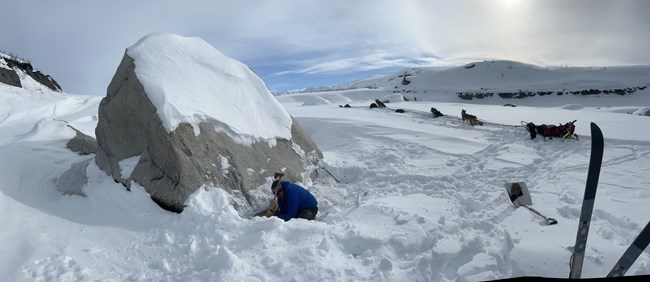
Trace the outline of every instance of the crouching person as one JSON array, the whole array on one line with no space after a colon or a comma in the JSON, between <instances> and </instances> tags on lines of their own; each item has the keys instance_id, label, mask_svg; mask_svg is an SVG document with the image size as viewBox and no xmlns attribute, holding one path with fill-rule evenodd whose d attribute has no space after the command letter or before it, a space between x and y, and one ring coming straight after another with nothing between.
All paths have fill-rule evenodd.
<instances>
[{"instance_id":1,"label":"crouching person","mask_svg":"<svg viewBox=\"0 0 650 282\"><path fill-rule=\"evenodd\" d=\"M271 187L273 194L277 196L277 207L275 208L271 207L270 212L266 214L269 217L274 215L286 221L287 221L293 218L301 218L309 220L314 220L318 211L317 202L316 198L306 189L296 184L287 181L275 180Z\"/></svg>"}]
</instances>

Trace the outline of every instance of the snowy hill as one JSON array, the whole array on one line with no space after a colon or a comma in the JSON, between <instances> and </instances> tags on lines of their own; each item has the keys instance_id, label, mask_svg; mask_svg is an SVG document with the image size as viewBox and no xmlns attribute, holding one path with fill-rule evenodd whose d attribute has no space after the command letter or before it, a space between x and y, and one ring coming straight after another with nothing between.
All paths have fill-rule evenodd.
<instances>
[{"instance_id":1,"label":"snowy hill","mask_svg":"<svg viewBox=\"0 0 650 282\"><path fill-rule=\"evenodd\" d=\"M0 225L0 275L9 281L144 281L478 281L523 276L568 277L570 252L574 247L591 148L589 122L599 124L605 136L605 152L582 277L603 277L650 219L650 133L650 117L639 115L650 107L650 93L647 88L628 95L552 95L515 99L491 98L462 100L455 93L463 91L532 89L547 90L610 87L637 87L649 84L647 67L611 68L573 68L549 69L509 62L483 62L469 68L462 67L443 70L411 69L389 76L371 78L346 85L345 90L281 95L276 99L296 118L324 153L323 169L314 183L303 183L319 200L318 221L293 220L286 222L276 218L242 218L232 207L232 198L218 187L201 189L191 196L183 213L177 214L161 210L144 190L135 186L129 193L90 161L84 169L89 181L82 187L85 197L56 191L61 175L73 165L94 158L73 153L64 146L75 133L64 125L70 124L93 137L100 98L65 94L43 95L32 90L0 84ZM575 119L580 140L532 140L524 129L516 126L523 120L544 123L568 122ZM560 222L550 227L538 216L523 208L514 209L502 184L512 181L527 182L535 209ZM646 249L626 275L650 275L650 253ZM484 126L470 127L459 118L462 108L485 122ZM376 99L390 100L386 109L368 109L368 105ZM429 111L433 106L446 115L435 120ZM406 94L417 97L417 101L399 101ZM517 103L517 107L501 107L507 101ZM405 71L410 84L402 85Z\"/></svg>"},{"instance_id":2,"label":"snowy hill","mask_svg":"<svg viewBox=\"0 0 650 282\"><path fill-rule=\"evenodd\" d=\"M629 94L638 90L646 90L650 82L650 66L610 67L562 67L550 68L510 61L484 61L451 68L430 67L426 68L413 68L405 69L391 75L373 76L356 81L335 86L329 89L321 89L309 92L346 90L357 89L375 89L390 90L394 93L399 93L412 97L414 96L424 100L430 99L452 101L458 98L458 93L493 94L526 91L538 93L542 96L549 92L554 95L585 95L581 91L596 90L603 92L610 92L614 95ZM486 103L506 103L504 99L498 99L499 95L494 95L494 99ZM613 92L622 89L623 93ZM432 98L430 94L434 94L436 99Z\"/></svg>"}]
</instances>

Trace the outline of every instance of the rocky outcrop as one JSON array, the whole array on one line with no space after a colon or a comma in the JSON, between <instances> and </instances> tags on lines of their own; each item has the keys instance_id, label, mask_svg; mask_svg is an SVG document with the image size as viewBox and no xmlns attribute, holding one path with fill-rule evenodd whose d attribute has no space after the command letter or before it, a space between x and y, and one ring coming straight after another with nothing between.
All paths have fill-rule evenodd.
<instances>
[{"instance_id":1,"label":"rocky outcrop","mask_svg":"<svg viewBox=\"0 0 650 282\"><path fill-rule=\"evenodd\" d=\"M67 126L72 129L77 133L74 137L66 143L66 147L72 151L82 155L96 154L98 149L97 146L97 142L94 138L83 133L77 129L69 125Z\"/></svg>"},{"instance_id":2,"label":"rocky outcrop","mask_svg":"<svg viewBox=\"0 0 650 282\"><path fill-rule=\"evenodd\" d=\"M648 87L644 85L645 86L610 89L586 89L570 91L541 91L521 90L513 92L500 92L496 93L500 98L509 99L519 99L537 96L556 95L560 96L566 94L580 95L584 96L601 94L610 95L626 95L635 93L637 91L643 90ZM481 99L494 96L495 93L480 91L467 91L463 92L457 92L456 95L463 100Z\"/></svg>"},{"instance_id":3,"label":"rocky outcrop","mask_svg":"<svg viewBox=\"0 0 650 282\"><path fill-rule=\"evenodd\" d=\"M222 130L217 130L212 120L199 123L200 134L196 135L193 126L188 123L182 123L171 132L167 131L145 89L135 72L135 61L129 55L127 50L108 88L107 95L100 103L96 132L98 151L95 161L101 169L128 188L135 182L142 186L162 208L180 213L188 196L204 185L223 188L231 194L235 200L233 204L240 213L251 214L255 212L251 193L256 189L268 185L273 172L284 170L288 180L308 182L314 179L322 153L297 122L292 117L291 139L277 139L273 142L254 142L249 145L239 143ZM130 163L135 165L132 172L125 169Z\"/></svg>"},{"instance_id":4,"label":"rocky outcrop","mask_svg":"<svg viewBox=\"0 0 650 282\"><path fill-rule=\"evenodd\" d=\"M18 87L22 87L22 85L19 77L13 69L9 69L0 67L0 83L8 84L9 85ZM0 58L1 61L3 59L1 58Z\"/></svg>"},{"instance_id":5,"label":"rocky outcrop","mask_svg":"<svg viewBox=\"0 0 650 282\"><path fill-rule=\"evenodd\" d=\"M50 76L39 71L35 71L32 66L31 63L16 59L4 55L0 57L0 65L5 65L7 68L0 67L0 82L17 87L22 87L19 75L17 72L21 72L31 77L36 81L54 91L62 91L60 85Z\"/></svg>"}]
</instances>

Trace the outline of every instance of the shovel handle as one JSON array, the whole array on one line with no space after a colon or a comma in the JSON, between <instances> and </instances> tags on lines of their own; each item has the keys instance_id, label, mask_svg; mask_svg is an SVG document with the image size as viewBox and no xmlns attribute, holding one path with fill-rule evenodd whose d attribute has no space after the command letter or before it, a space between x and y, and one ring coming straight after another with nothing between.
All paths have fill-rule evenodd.
<instances>
[{"instance_id":1,"label":"shovel handle","mask_svg":"<svg viewBox=\"0 0 650 282\"><path fill-rule=\"evenodd\" d=\"M543 215L536 210L531 207L530 207L526 205L522 205L527 208L532 212L540 216L545 219L546 223L549 225L557 224L557 220L556 220L552 218L548 218Z\"/></svg>"}]
</instances>

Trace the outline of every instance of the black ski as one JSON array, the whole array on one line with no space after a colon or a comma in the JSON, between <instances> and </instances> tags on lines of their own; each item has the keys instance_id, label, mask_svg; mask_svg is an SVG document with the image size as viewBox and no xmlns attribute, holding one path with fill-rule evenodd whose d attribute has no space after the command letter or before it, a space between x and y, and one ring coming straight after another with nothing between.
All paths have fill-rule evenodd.
<instances>
[{"instance_id":1,"label":"black ski","mask_svg":"<svg viewBox=\"0 0 650 282\"><path fill-rule=\"evenodd\" d=\"M593 121L590 125L591 129L591 152L587 179L580 218L577 232L576 241L570 263L570 274L569 278L580 278L581 274L590 224L601 167L604 147L603 135L600 129Z\"/></svg>"},{"instance_id":2,"label":"black ski","mask_svg":"<svg viewBox=\"0 0 650 282\"><path fill-rule=\"evenodd\" d=\"M614 266L607 276L608 277L619 277L623 276L636 260L642 252L643 252L650 242L650 221L644 228L634 241Z\"/></svg>"}]
</instances>

